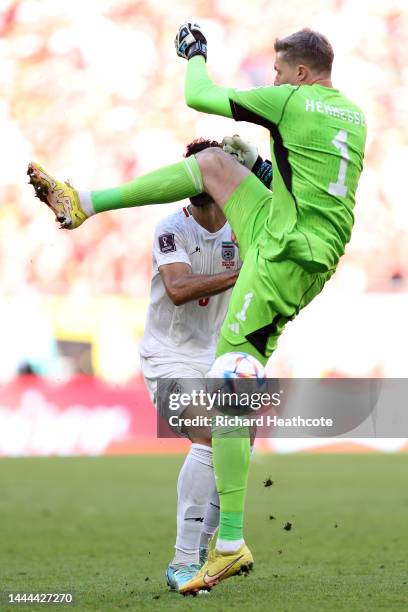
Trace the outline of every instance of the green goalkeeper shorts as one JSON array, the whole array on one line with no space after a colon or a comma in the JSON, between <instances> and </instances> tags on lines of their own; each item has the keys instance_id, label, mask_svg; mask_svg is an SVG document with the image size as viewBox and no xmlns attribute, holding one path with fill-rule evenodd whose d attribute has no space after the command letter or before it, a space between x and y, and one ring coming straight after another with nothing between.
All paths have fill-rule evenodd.
<instances>
[{"instance_id":1,"label":"green goalkeeper shorts","mask_svg":"<svg viewBox=\"0 0 408 612\"><path fill-rule=\"evenodd\" d=\"M224 207L224 212L236 236L243 265L232 293L227 314L222 327L217 348L217 356L234 351L241 351L249 353L265 364L277 345L277 341L287 321L292 320L321 290L334 271L311 273L293 261L268 261L260 253L259 244L272 201L272 193L251 173L234 192Z\"/></svg>"}]
</instances>

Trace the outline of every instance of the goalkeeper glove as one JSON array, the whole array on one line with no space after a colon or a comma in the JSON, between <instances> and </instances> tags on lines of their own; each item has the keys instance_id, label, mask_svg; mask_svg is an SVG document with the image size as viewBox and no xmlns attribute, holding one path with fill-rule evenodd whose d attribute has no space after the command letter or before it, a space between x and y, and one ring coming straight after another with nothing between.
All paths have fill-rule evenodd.
<instances>
[{"instance_id":1,"label":"goalkeeper glove","mask_svg":"<svg viewBox=\"0 0 408 612\"><path fill-rule=\"evenodd\" d=\"M222 147L224 151L236 157L239 162L250 170L262 181L264 185L270 188L272 180L272 163L268 160L263 160L261 156L259 156L257 148L252 144L241 139L239 135L235 135L231 137L224 137L222 143Z\"/></svg>"},{"instance_id":2,"label":"goalkeeper glove","mask_svg":"<svg viewBox=\"0 0 408 612\"><path fill-rule=\"evenodd\" d=\"M185 23L180 27L175 39L175 44L177 55L189 60L196 55L200 55L207 59L207 41L200 27L197 23L191 21Z\"/></svg>"}]
</instances>

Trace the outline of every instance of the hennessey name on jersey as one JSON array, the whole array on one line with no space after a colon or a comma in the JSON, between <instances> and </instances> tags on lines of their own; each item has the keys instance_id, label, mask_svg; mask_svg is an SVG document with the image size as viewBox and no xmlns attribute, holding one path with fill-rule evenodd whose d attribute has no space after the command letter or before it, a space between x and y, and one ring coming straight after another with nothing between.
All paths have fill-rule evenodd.
<instances>
[{"instance_id":1,"label":"hennessey name on jersey","mask_svg":"<svg viewBox=\"0 0 408 612\"><path fill-rule=\"evenodd\" d=\"M305 103L305 108L306 112L312 112L325 113L331 116L339 118L339 119L360 125L366 125L365 115L362 113L324 103L318 100L306 98Z\"/></svg>"}]
</instances>

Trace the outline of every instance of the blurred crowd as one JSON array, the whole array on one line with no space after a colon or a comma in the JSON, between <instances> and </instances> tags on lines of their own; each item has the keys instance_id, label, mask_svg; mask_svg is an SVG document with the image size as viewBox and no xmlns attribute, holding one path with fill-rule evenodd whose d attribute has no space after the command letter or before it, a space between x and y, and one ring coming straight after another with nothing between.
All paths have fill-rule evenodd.
<instances>
[{"instance_id":1,"label":"blurred crowd","mask_svg":"<svg viewBox=\"0 0 408 612\"><path fill-rule=\"evenodd\" d=\"M187 108L183 96L185 62L175 56L173 41L177 26L189 16L199 18L209 38L209 71L219 84L247 87L269 83L273 78L273 43L276 36L284 35L306 25L320 29L332 40L336 55L334 77L336 85L364 108L369 128L365 170L359 190L354 235L342 263L345 271L342 282L349 282L363 291L398 291L406 288L408 249L408 213L403 186L408 160L408 12L405 1L349 0L291 0L283 5L276 0L190 0L182 5L159 0L86 0L82 5L55 0L1 0L0 5L0 125L1 131L0 292L14 295L26 291L75 294L122 293L133 296L147 295L150 276L150 251L153 225L170 210L164 206L99 215L73 233L57 231L50 213L34 201L24 177L27 160L33 157L58 175L83 188L103 188L122 183L149 169L180 158L188 141L197 136L219 137L238 128L230 121L202 115ZM238 129L257 142L262 152L268 154L268 136L263 130L245 125Z\"/></svg>"},{"instance_id":2,"label":"blurred crowd","mask_svg":"<svg viewBox=\"0 0 408 612\"><path fill-rule=\"evenodd\" d=\"M33 197L25 176L27 161L33 157L60 178L68 178L80 189L102 189L123 183L141 173L180 159L188 142L200 135L216 139L237 131L258 144L261 154L268 156L268 134L261 128L201 114L187 108L183 97L185 61L177 57L172 43L179 24L192 16L200 21L209 39L208 71L219 85L249 87L273 82L274 39L309 25L327 34L335 49L334 84L359 104L366 114L369 131L365 169L359 189L354 233L339 270L331 282L354 293L407 291L408 265L408 210L404 188L408 156L408 8L405 0L288 0L187 0L182 4L159 0L87 0L81 3L58 0L0 0L0 292L4 296L51 294L85 297L112 294L147 297L151 271L151 246L154 224L178 205L132 209L97 215L74 232L58 231L50 212Z\"/></svg>"}]
</instances>

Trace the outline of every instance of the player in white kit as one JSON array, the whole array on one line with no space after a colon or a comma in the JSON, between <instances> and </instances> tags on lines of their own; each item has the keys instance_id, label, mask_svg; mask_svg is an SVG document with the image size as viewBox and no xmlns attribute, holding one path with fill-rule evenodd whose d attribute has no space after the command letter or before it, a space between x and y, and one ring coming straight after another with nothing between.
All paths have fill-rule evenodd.
<instances>
[{"instance_id":1,"label":"player in white kit","mask_svg":"<svg viewBox=\"0 0 408 612\"><path fill-rule=\"evenodd\" d=\"M206 193L192 198L190 205L162 220L156 228L153 249L153 275L146 327L140 350L143 375L153 401L156 404L158 379L177 379L181 390L188 390L188 378L203 378L215 359L215 349L220 329L227 310L231 290L238 276L240 264L237 246L233 243L231 229L223 214ZM166 577L170 588L176 590L193 576L206 559L209 540L218 526L219 504L212 465L211 432L204 429L192 428L178 433L188 437L193 443L180 472L178 480L177 533L174 558L167 568ZM199 140L188 145L186 156L190 155L210 146L221 146L216 142Z\"/></svg>"}]
</instances>

